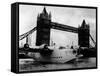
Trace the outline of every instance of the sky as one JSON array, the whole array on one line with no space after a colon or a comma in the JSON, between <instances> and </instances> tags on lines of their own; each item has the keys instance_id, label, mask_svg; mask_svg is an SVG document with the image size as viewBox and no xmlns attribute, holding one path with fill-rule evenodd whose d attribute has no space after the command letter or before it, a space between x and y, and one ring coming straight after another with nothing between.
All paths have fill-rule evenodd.
<instances>
[{"instance_id":1,"label":"sky","mask_svg":"<svg viewBox=\"0 0 100 76\"><path fill-rule=\"evenodd\" d=\"M54 22L55 22L71 26L76 27L77 27L82 24L83 19L85 19L86 23L90 25L90 33L95 41L96 41L96 10L94 9L85 8L67 7L61 7L49 6L45 6L48 13L52 12L51 13L51 21ZM27 32L33 28L36 27L37 23L37 15L41 13L43 10L44 6L28 5L20 5L19 8L19 35L21 35ZM78 45L78 35L74 33L70 32L63 31L59 30L51 29L51 32L50 37L53 41L54 42L55 42L57 46L65 46L70 45L68 46L72 45L73 42L73 45ZM36 42L36 32L34 32L31 36L30 34L31 40L31 46L34 46ZM25 39L20 41L20 45L23 45L25 43ZM90 39L90 44L93 45L94 45L91 40Z\"/></svg>"}]
</instances>

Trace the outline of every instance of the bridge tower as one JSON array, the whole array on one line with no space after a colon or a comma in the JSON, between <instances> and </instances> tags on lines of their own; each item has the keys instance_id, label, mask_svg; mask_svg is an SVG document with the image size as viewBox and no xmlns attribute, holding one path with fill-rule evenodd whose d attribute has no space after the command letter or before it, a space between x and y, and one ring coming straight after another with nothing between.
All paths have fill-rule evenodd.
<instances>
[{"instance_id":1,"label":"bridge tower","mask_svg":"<svg viewBox=\"0 0 100 76\"><path fill-rule=\"evenodd\" d=\"M90 28L88 24L87 25L84 19L81 25L78 29L78 45L81 47L88 47L89 49L89 38Z\"/></svg>"},{"instance_id":2,"label":"bridge tower","mask_svg":"<svg viewBox=\"0 0 100 76\"><path fill-rule=\"evenodd\" d=\"M50 29L51 25L50 27L51 21L51 13L47 14L49 13L47 12L45 6L42 12L43 13L38 14L37 19L37 27L36 40L36 46L41 46L39 45L45 44L49 45L50 43Z\"/></svg>"}]
</instances>

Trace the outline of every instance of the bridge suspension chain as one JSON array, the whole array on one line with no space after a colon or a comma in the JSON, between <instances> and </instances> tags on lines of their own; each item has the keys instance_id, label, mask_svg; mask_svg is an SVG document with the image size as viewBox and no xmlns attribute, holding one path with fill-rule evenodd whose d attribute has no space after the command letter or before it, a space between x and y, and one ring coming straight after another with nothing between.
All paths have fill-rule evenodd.
<instances>
[{"instance_id":1,"label":"bridge suspension chain","mask_svg":"<svg viewBox=\"0 0 100 76\"><path fill-rule=\"evenodd\" d=\"M33 28L33 29L19 36L19 40L22 40L23 39L34 32L36 29L36 27Z\"/></svg>"},{"instance_id":2,"label":"bridge suspension chain","mask_svg":"<svg viewBox=\"0 0 100 76\"><path fill-rule=\"evenodd\" d=\"M95 46L96 44L96 43L91 35L89 34L90 37L94 44Z\"/></svg>"}]
</instances>

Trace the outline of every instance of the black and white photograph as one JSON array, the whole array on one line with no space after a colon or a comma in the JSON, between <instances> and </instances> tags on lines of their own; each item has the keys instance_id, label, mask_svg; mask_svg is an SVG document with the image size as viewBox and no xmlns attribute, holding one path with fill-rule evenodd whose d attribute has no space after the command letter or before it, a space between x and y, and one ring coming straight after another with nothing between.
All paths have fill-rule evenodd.
<instances>
[{"instance_id":1,"label":"black and white photograph","mask_svg":"<svg viewBox=\"0 0 100 76\"><path fill-rule=\"evenodd\" d=\"M75 6L59 5L37 4L22 4L22 3L18 5L18 46L18 50L16 55L18 55L18 71L21 72L28 72L33 71L31 72L46 71L67 70L82 69L97 68L97 28L97 11L96 7Z\"/></svg>"}]
</instances>

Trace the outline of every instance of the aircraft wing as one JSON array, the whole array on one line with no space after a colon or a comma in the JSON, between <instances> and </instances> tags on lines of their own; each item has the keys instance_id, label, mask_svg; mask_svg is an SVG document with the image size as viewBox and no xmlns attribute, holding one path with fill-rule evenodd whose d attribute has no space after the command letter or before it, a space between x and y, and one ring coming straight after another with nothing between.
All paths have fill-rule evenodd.
<instances>
[{"instance_id":1,"label":"aircraft wing","mask_svg":"<svg viewBox=\"0 0 100 76\"><path fill-rule=\"evenodd\" d=\"M39 52L43 49L35 48L19 48L19 51L30 52Z\"/></svg>"},{"instance_id":2,"label":"aircraft wing","mask_svg":"<svg viewBox=\"0 0 100 76\"><path fill-rule=\"evenodd\" d=\"M19 48L19 51L30 52L35 52L33 53L38 52L48 52L53 51L53 49L47 48L48 49L40 48Z\"/></svg>"}]
</instances>

